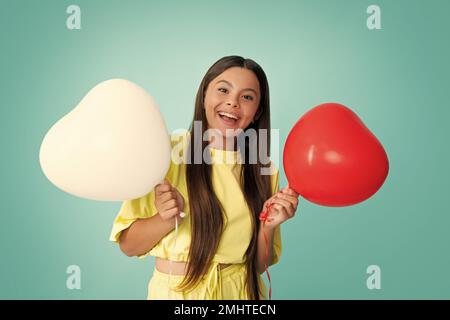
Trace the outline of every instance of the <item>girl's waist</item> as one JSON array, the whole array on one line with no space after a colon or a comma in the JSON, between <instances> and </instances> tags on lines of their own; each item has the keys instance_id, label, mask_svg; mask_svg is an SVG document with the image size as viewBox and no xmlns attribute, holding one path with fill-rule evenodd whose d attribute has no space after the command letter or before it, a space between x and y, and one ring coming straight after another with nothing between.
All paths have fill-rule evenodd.
<instances>
[{"instance_id":1,"label":"girl's waist","mask_svg":"<svg viewBox=\"0 0 450 320\"><path fill-rule=\"evenodd\" d=\"M160 272L169 274L171 268L173 276L174 275L185 275L187 270L187 264L186 262L178 261L171 261L167 259L156 257L155 268ZM217 263L220 270L222 270L234 264L232 263ZM235 263L238 264L243 264L241 263Z\"/></svg>"}]
</instances>

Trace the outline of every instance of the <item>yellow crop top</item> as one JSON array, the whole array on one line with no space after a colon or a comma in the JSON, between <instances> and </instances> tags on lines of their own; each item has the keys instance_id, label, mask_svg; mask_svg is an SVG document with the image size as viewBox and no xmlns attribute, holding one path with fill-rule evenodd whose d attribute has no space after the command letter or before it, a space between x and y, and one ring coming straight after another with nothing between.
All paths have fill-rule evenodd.
<instances>
[{"instance_id":1,"label":"yellow crop top","mask_svg":"<svg viewBox=\"0 0 450 320\"><path fill-rule=\"evenodd\" d=\"M224 223L225 227L213 261L217 263L243 263L245 259L245 254L251 239L252 232L250 211L245 201L239 182L240 165L238 161L240 155L238 151L229 151L210 148L213 169L212 170L212 180L215 192L224 209ZM185 202L184 211L187 215L179 226L175 249L173 246L175 238L175 229L162 238L150 251L140 256L142 258L148 255L159 257L175 261L187 261L190 243L190 225L189 202L185 174L186 163L175 163L172 156L171 164L165 178L182 194ZM157 211L154 203L155 197L154 190L139 198L124 201L114 221L110 237L111 241L118 242L121 232L126 229L135 221L140 218L146 218L155 215ZM274 230L273 247L273 264L278 263L282 248L281 244L280 225ZM172 153L183 151L188 140L186 135L172 135ZM272 186L272 194L278 192L279 186L279 172L276 168L271 176Z\"/></svg>"}]
</instances>

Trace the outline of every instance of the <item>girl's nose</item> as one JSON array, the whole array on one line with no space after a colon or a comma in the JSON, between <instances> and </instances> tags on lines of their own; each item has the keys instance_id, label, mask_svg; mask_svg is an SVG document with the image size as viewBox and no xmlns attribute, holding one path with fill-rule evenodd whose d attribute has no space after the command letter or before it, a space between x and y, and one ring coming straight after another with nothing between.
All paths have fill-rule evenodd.
<instances>
[{"instance_id":1,"label":"girl's nose","mask_svg":"<svg viewBox=\"0 0 450 320\"><path fill-rule=\"evenodd\" d=\"M230 101L226 103L228 104L227 105L232 107L235 108L233 107L237 107L240 105L236 104L238 103L234 101Z\"/></svg>"}]
</instances>

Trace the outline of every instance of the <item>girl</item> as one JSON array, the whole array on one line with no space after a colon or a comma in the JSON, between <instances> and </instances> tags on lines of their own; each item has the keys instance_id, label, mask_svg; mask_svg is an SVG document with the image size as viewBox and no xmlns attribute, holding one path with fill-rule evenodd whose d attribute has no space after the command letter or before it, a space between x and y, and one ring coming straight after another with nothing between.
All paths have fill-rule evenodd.
<instances>
[{"instance_id":1,"label":"girl","mask_svg":"<svg viewBox=\"0 0 450 320\"><path fill-rule=\"evenodd\" d=\"M265 73L255 61L237 56L227 56L214 63L206 73L197 92L193 121L188 133L180 136L172 135L172 145L183 152L184 157L182 162L172 160L166 179L151 192L142 197L124 202L115 220L110 239L119 243L121 249L126 255L143 257L149 254L156 257L155 268L148 287L148 299L266 299L266 289L261 276L265 269L267 258L269 265L278 263L281 252L280 224L294 216L298 202L298 193L287 187L278 192L278 169L268 175L260 173L273 164L264 165L259 157L254 161L250 158L265 144L269 153L270 128L269 88ZM249 139L238 139L242 134L261 131L266 128L267 134L262 142L259 134ZM259 217L264 208L269 208L266 223L261 223ZM242 142L240 147L235 147L237 139ZM179 215L183 211L187 214L184 219ZM205 134L213 130L217 135Z\"/></svg>"}]
</instances>

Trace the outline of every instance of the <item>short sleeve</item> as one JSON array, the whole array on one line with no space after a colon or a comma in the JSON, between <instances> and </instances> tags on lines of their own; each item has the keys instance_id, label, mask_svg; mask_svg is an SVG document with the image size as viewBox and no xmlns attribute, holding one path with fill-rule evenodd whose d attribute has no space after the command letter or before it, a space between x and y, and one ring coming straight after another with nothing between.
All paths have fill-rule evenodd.
<instances>
[{"instance_id":1,"label":"short sleeve","mask_svg":"<svg viewBox=\"0 0 450 320\"><path fill-rule=\"evenodd\" d=\"M275 228L274 232L273 241L273 258L272 265L275 264L280 261L279 260L281 255L282 250L282 246L281 235L280 225L279 225ZM272 187L272 195L278 192L279 190L279 171L277 168L275 172L271 177Z\"/></svg>"},{"instance_id":2,"label":"short sleeve","mask_svg":"<svg viewBox=\"0 0 450 320\"><path fill-rule=\"evenodd\" d=\"M155 205L154 206L155 194L153 190L151 192L142 197L130 200L127 200L123 202L119 211L113 223L112 230L110 236L110 240L113 241L118 242L122 231L126 229L134 222L138 219L142 218L146 218L154 216L157 212Z\"/></svg>"}]
</instances>

